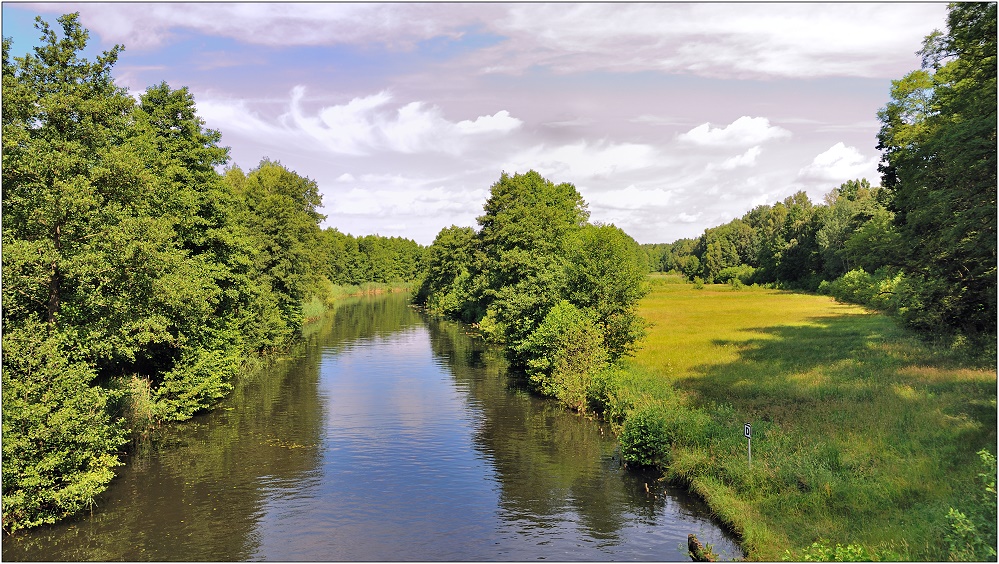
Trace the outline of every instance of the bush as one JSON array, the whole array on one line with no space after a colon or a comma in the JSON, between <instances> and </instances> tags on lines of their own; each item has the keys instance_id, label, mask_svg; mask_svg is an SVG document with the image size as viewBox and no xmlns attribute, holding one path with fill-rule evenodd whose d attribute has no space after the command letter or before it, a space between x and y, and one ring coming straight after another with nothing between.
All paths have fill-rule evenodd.
<instances>
[{"instance_id":1,"label":"bush","mask_svg":"<svg viewBox=\"0 0 999 564\"><path fill-rule=\"evenodd\" d=\"M727 267L720 270L715 278L715 282L720 283L732 283L733 280L737 280L745 285L750 285L757 270L753 267L742 263L741 265L733 267Z\"/></svg>"},{"instance_id":2,"label":"bush","mask_svg":"<svg viewBox=\"0 0 999 564\"><path fill-rule=\"evenodd\" d=\"M945 535L951 561L995 561L997 556L997 501L996 478L996 457L984 449L978 452L985 471L978 474L981 485L969 515L950 507L947 517L950 526Z\"/></svg>"},{"instance_id":3,"label":"bush","mask_svg":"<svg viewBox=\"0 0 999 564\"><path fill-rule=\"evenodd\" d=\"M564 300L554 306L539 325L517 349L526 359L526 370L529 379L542 394L554 397L568 407L585 412L587 405L587 394L591 387L594 376L607 365L607 353L602 343L603 338L592 313L578 308Z\"/></svg>"},{"instance_id":4,"label":"bush","mask_svg":"<svg viewBox=\"0 0 999 564\"><path fill-rule=\"evenodd\" d=\"M69 359L62 335L48 334L48 328L39 322L29 321L22 328L5 330L3 337L2 406L2 495L3 529L9 533L25 528L54 522L92 505L95 497L103 491L114 476L114 468L120 464L116 451L127 442L121 419L113 420L106 411L112 394L102 388L89 386L95 375L93 369L81 362Z\"/></svg>"},{"instance_id":5,"label":"bush","mask_svg":"<svg viewBox=\"0 0 999 564\"><path fill-rule=\"evenodd\" d=\"M668 428L664 411L662 407L653 405L638 410L632 413L625 422L620 437L622 459L626 462L644 466L664 466L668 460L670 445Z\"/></svg>"}]
</instances>

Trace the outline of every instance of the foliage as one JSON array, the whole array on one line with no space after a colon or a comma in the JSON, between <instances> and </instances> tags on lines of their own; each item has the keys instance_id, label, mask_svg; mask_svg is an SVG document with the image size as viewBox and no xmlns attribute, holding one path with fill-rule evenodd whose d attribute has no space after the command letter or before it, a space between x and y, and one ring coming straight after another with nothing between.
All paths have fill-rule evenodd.
<instances>
[{"instance_id":1,"label":"foliage","mask_svg":"<svg viewBox=\"0 0 999 564\"><path fill-rule=\"evenodd\" d=\"M949 561L988 561L995 560L997 555L997 518L996 457L987 450L982 449L977 453L985 470L977 475L981 487L976 492L975 498L968 515L951 507L947 516L949 528L945 535L945 539L949 548Z\"/></svg>"},{"instance_id":2,"label":"foliage","mask_svg":"<svg viewBox=\"0 0 999 564\"><path fill-rule=\"evenodd\" d=\"M55 520L89 504L111 478L122 433L118 415L126 415L133 437L145 436L148 425L186 419L211 408L232 389L232 382L258 356L287 346L300 334L306 315L319 315L338 293L334 280L358 284L415 279L423 249L413 241L375 236L356 238L319 230L321 200L316 183L267 158L247 174L233 165L220 175L219 168L229 164L228 148L220 147L221 133L206 128L187 88L174 89L164 82L148 88L136 99L114 82L111 71L123 47L117 46L89 61L81 56L90 36L75 13L58 18L61 34L37 17L42 45L24 57L10 58L10 39L4 39L2 75L3 209L2 319L4 330L4 528L10 531ZM30 339L19 330L29 327L36 333Z\"/></svg>"},{"instance_id":3,"label":"foliage","mask_svg":"<svg viewBox=\"0 0 999 564\"><path fill-rule=\"evenodd\" d=\"M45 523L52 523L93 504L93 499L114 477L114 468L119 465L118 450L127 440L120 420L113 420L105 410L112 395L102 388L90 386L96 375L84 362L70 358L68 336L53 331L37 320L29 320L22 327L5 329L3 336L3 444L2 482L3 486L3 527L8 533Z\"/></svg>"},{"instance_id":4,"label":"foliage","mask_svg":"<svg viewBox=\"0 0 999 564\"><path fill-rule=\"evenodd\" d=\"M812 562L847 562L878 561L877 557L869 552L866 548L860 545L849 544L845 546L838 543L833 547L828 545L826 541L820 540L814 542L801 553L800 558L791 554L789 550L785 552L785 560Z\"/></svg>"},{"instance_id":5,"label":"foliage","mask_svg":"<svg viewBox=\"0 0 999 564\"><path fill-rule=\"evenodd\" d=\"M424 255L422 280L414 298L431 311L477 325L484 337L503 345L512 366L524 370L537 390L583 412L594 399L594 384L607 361L614 361L633 351L646 326L634 311L636 302L645 294L648 254L629 236L614 225L591 225L583 199L571 183L554 184L534 171L510 176L504 172L491 189L477 231L453 226L442 230Z\"/></svg>"},{"instance_id":6,"label":"foliage","mask_svg":"<svg viewBox=\"0 0 999 564\"><path fill-rule=\"evenodd\" d=\"M661 407L655 406L647 406L628 415L619 438L621 446L622 459L627 462L643 466L665 465L669 458L670 440L664 413Z\"/></svg>"},{"instance_id":7,"label":"foliage","mask_svg":"<svg viewBox=\"0 0 999 564\"><path fill-rule=\"evenodd\" d=\"M597 324L596 316L590 311L580 309L564 299L552 308L538 327L519 346L519 351L527 360L526 372L530 380L542 394L556 398L567 407L584 412L587 406L588 392L593 385L594 376L605 367L608 355L603 345L603 336Z\"/></svg>"},{"instance_id":8,"label":"foliage","mask_svg":"<svg viewBox=\"0 0 999 564\"><path fill-rule=\"evenodd\" d=\"M878 113L882 126L878 136L883 155L879 168L900 238L904 272L916 282L911 289L925 313L910 320L925 329L935 326L971 333L996 331L996 3L956 3L948 7L948 33L928 36L922 51L924 67L893 83L890 102Z\"/></svg>"}]
</instances>

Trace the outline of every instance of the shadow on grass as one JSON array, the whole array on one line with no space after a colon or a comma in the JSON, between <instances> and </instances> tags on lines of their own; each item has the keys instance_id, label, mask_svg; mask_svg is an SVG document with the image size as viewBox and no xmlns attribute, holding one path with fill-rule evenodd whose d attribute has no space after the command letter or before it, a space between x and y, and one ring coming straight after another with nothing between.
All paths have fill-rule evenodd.
<instances>
[{"instance_id":1,"label":"shadow on grass","mask_svg":"<svg viewBox=\"0 0 999 564\"><path fill-rule=\"evenodd\" d=\"M908 425L933 425L940 420L961 428L955 439L972 440L976 445L994 444L996 436L996 371L962 367L945 354L927 347L879 314L810 318L807 325L755 328L746 331L759 336L745 340L714 340L714 346L738 348L738 360L724 364L708 364L695 367L693 376L677 381L680 387L695 391L705 402L731 404L740 412L771 422L794 422L809 418L816 411L837 419L855 418L854 426L869 422L891 423L902 431Z\"/></svg>"}]
</instances>

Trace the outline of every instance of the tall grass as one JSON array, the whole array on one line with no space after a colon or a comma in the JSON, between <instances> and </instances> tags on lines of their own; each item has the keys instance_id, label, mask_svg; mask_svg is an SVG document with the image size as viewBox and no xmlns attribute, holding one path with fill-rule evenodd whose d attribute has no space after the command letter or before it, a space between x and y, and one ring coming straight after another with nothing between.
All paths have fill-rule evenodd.
<instances>
[{"instance_id":1,"label":"tall grass","mask_svg":"<svg viewBox=\"0 0 999 564\"><path fill-rule=\"evenodd\" d=\"M866 554L885 559L945 560L948 556L943 541L949 508L966 508L974 502L981 447L994 452L996 441L996 372L994 360L982 366L944 349L932 348L881 315L825 297L750 287L737 291L726 285L705 285L703 289L652 281L652 291L640 304L640 314L654 324L641 348L616 377L615 398L626 409L622 446L630 449L639 430L668 477L700 493L719 516L741 534L750 559L802 558L812 542L862 546ZM748 465L743 423L753 423L752 466Z\"/></svg>"}]
</instances>

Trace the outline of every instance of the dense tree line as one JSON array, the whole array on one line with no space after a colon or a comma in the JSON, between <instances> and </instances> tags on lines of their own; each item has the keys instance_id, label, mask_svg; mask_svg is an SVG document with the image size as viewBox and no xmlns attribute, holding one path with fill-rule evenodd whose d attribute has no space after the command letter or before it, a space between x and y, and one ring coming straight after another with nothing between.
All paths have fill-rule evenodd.
<instances>
[{"instance_id":1,"label":"dense tree line","mask_svg":"<svg viewBox=\"0 0 999 564\"><path fill-rule=\"evenodd\" d=\"M137 100L115 83L110 72L122 49L120 45L90 61L80 56L89 37L73 13L59 18L61 34L38 18L43 44L25 57L10 58L10 39L3 39L2 173L3 527L7 532L56 520L86 507L111 479L122 448L143 421L179 421L210 408L230 390L236 377L268 352L287 346L302 331L304 302L330 300L332 284L414 278L422 250L415 242L374 236L355 238L319 228L321 199L316 183L267 158L247 173L229 163L228 149L219 145L221 133L205 128L187 88L174 89L165 83L149 87Z\"/></svg>"},{"instance_id":2,"label":"dense tree line","mask_svg":"<svg viewBox=\"0 0 999 564\"><path fill-rule=\"evenodd\" d=\"M738 280L744 283L776 284L815 291L824 280L833 280L859 266L872 270L899 262L894 251L897 235L891 223L892 214L883 205L884 190L870 185L866 179L848 181L828 194L822 204L814 204L803 191L774 204L758 206L741 217L723 225L707 229L698 239L682 239L670 244L644 245L654 270L680 272L692 280L697 279L710 283L723 283Z\"/></svg>"},{"instance_id":3,"label":"dense tree line","mask_svg":"<svg viewBox=\"0 0 999 564\"><path fill-rule=\"evenodd\" d=\"M331 227L322 231L323 240L325 275L332 283L340 285L357 285L367 282L394 283L414 281L419 277L424 251L424 247L412 240L400 237L386 237L378 235L370 235L355 237Z\"/></svg>"},{"instance_id":4,"label":"dense tree line","mask_svg":"<svg viewBox=\"0 0 999 564\"><path fill-rule=\"evenodd\" d=\"M692 280L770 284L831 293L839 298L867 304L894 314L906 324L924 332L987 336L996 332L996 3L960 3L949 6L948 33L935 32L926 38L922 51L923 67L892 83L891 100L878 114L882 124L879 136L881 187L872 187L866 179L848 181L828 194L822 204L813 204L802 191L773 205L763 205L722 226L708 229L698 239L682 239L670 244L644 246L656 271L678 271Z\"/></svg>"},{"instance_id":5,"label":"dense tree line","mask_svg":"<svg viewBox=\"0 0 999 564\"><path fill-rule=\"evenodd\" d=\"M501 174L484 206L485 213L477 219L480 230L454 226L442 230L426 252L424 276L415 298L430 311L477 325L486 338L502 344L512 365L524 371L536 390L556 398L572 409L585 410L594 398L603 372L616 360L630 351L644 331L644 323L635 313L636 302L645 292L644 278L647 272L644 253L635 241L616 226L590 224L585 202L572 184L555 184L532 171L525 174Z\"/></svg>"}]
</instances>

